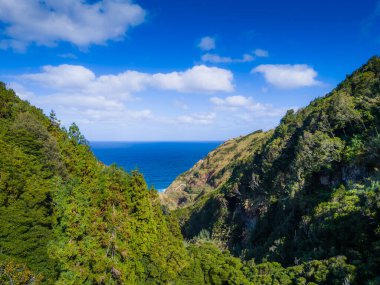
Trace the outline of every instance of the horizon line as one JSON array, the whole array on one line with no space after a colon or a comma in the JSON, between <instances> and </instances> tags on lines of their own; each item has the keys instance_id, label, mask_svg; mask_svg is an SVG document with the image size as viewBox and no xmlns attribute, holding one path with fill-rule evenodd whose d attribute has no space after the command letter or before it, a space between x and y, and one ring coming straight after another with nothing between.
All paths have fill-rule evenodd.
<instances>
[{"instance_id":1,"label":"horizon line","mask_svg":"<svg viewBox=\"0 0 380 285\"><path fill-rule=\"evenodd\" d=\"M105 142L108 143L114 142L115 143L156 143L175 142L224 142L231 139L228 139L224 140L145 140L147 141L141 140L87 140L91 143Z\"/></svg>"}]
</instances>

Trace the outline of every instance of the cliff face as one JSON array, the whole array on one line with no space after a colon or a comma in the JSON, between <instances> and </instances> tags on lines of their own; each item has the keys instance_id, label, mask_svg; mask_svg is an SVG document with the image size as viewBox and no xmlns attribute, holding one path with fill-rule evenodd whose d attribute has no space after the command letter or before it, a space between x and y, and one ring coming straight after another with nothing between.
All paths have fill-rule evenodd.
<instances>
[{"instance_id":1,"label":"cliff face","mask_svg":"<svg viewBox=\"0 0 380 285\"><path fill-rule=\"evenodd\" d=\"M267 132L257 131L248 135L227 141L213 151L209 153L205 159L199 161L189 170L177 177L164 193L160 194L161 204L172 210L178 208L182 208L192 204L202 197L215 190L230 178L235 165L244 162L257 152L262 144L269 138L272 132Z\"/></svg>"},{"instance_id":2,"label":"cliff face","mask_svg":"<svg viewBox=\"0 0 380 285\"><path fill-rule=\"evenodd\" d=\"M338 255L346 255L350 262L356 262L363 275L367 274L369 261L374 269L380 263L379 253L372 250L380 247L380 196L379 192L380 162L380 58L374 57L366 64L349 76L330 93L313 101L310 105L296 112L288 111L277 128L267 133L257 133L249 136L249 148L240 147L237 139L233 150L223 146L210 154L206 160L199 163L183 175L179 176L165 195L164 203L172 208L180 219L184 236L190 240L206 234L222 248L228 248L236 255L246 258L277 261L289 265L304 260L327 258ZM227 167L227 175L221 175ZM225 163L217 163L224 158Z\"/></svg>"}]
</instances>

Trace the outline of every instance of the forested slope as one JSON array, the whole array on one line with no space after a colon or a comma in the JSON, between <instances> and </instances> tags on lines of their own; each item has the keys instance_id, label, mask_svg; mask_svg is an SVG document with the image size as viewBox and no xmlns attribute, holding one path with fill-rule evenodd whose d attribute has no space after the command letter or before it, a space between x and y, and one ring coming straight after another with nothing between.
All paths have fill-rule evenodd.
<instances>
[{"instance_id":1,"label":"forested slope","mask_svg":"<svg viewBox=\"0 0 380 285\"><path fill-rule=\"evenodd\" d=\"M17 268L26 266L32 271L19 278L28 278L46 283L69 284L131 284L142 281L146 283L174 279L183 266L178 261L184 258L185 250L177 225L162 214L156 191L148 191L142 175L136 172L129 174L115 167L107 167L98 162L87 146L84 138L75 124L67 131L59 126L59 122L53 114L48 119L40 110L17 98L13 91L5 88L4 84L0 84L0 258L5 266L2 270L12 272L17 275ZM0 275L4 282L9 281L6 274Z\"/></svg>"},{"instance_id":2,"label":"forested slope","mask_svg":"<svg viewBox=\"0 0 380 285\"><path fill-rule=\"evenodd\" d=\"M40 110L21 100L10 90L0 83L0 284L192 284L233 284L237 285L270 284L380 284L380 185L379 180L380 132L380 58L374 57L329 94L297 112L289 111L275 130L267 132L257 132L226 144L221 152L217 150L198 166L200 176L195 176L196 168L185 175L190 187L186 190L194 196L173 212L162 206L155 190L148 190L142 175L137 172L127 173L115 166L108 167L98 162L75 123L67 130L61 126L53 112L48 118ZM216 169L205 181L202 175L212 170L215 165ZM180 219L184 241L176 217ZM173 201L180 201L178 195Z\"/></svg>"},{"instance_id":3,"label":"forested slope","mask_svg":"<svg viewBox=\"0 0 380 285\"><path fill-rule=\"evenodd\" d=\"M258 143L259 150L252 152L250 157L231 165L231 177L224 183L210 190L200 198L175 211L181 222L182 231L186 239L196 239L206 236L221 248L228 248L235 255L247 260L253 258L258 262L278 262L286 266L294 266L310 260L324 260L328 258L345 257L346 261L356 268L356 284L379 284L380 278L380 142L380 58L374 56L369 62L349 76L330 93L313 101L310 105L296 112L288 111L277 128L273 131L264 143Z\"/></svg>"}]
</instances>

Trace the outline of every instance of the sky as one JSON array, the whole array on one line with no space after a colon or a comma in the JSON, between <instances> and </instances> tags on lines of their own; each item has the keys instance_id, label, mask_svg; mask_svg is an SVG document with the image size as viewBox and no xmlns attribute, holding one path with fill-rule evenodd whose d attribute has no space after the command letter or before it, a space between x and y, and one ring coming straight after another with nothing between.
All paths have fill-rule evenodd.
<instances>
[{"instance_id":1,"label":"sky","mask_svg":"<svg viewBox=\"0 0 380 285\"><path fill-rule=\"evenodd\" d=\"M0 78L22 98L41 108L47 115L53 109L66 127L75 121L89 141L190 141L225 140L252 132L259 129L267 130L276 126L286 110L302 108L315 98L325 95L349 74L363 64L371 57L380 53L380 0L370 0L266 0L195 0L189 1L159 0L100 0L96 1L74 0L0 0Z\"/></svg>"}]
</instances>

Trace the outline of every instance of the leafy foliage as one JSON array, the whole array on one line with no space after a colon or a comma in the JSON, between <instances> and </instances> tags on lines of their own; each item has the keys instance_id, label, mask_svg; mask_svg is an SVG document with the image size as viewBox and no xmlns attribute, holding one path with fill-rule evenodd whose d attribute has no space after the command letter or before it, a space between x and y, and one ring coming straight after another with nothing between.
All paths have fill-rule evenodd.
<instances>
[{"instance_id":1,"label":"leafy foliage","mask_svg":"<svg viewBox=\"0 0 380 285\"><path fill-rule=\"evenodd\" d=\"M380 272L379 245L379 208L378 183L380 176L379 149L380 103L380 58L374 56L369 62L349 76L335 89L324 97L315 100L308 106L297 111L288 111L277 128L262 142L258 145L259 149L252 153L251 158L231 165L231 175L228 180L199 199L194 201L185 208L176 210L185 238L192 239L196 237L204 230L208 230L211 240L221 248L227 248L235 255L247 260L253 258L260 262L278 262L280 272L289 271L281 266L296 267L296 261L303 264L315 259L323 261L344 256L347 266L356 272L355 278L352 282L359 284L374 284L379 281ZM307 282L326 284L334 284L329 281L312 280ZM289 281L275 281L285 285Z\"/></svg>"},{"instance_id":2,"label":"leafy foliage","mask_svg":"<svg viewBox=\"0 0 380 285\"><path fill-rule=\"evenodd\" d=\"M245 277L242 270L243 265L240 259L231 256L229 252L222 252L210 242L202 242L197 244L192 244L188 246L191 261L189 265L181 272L180 279L177 284L230 284L238 285L243 284L248 284L248 281Z\"/></svg>"},{"instance_id":3,"label":"leafy foliage","mask_svg":"<svg viewBox=\"0 0 380 285\"><path fill-rule=\"evenodd\" d=\"M0 280L1 284L24 285L26 284L31 285L40 283L41 279L41 276L36 276L24 265L13 262L8 260L9 261L4 261L0 263Z\"/></svg>"},{"instance_id":4,"label":"leafy foliage","mask_svg":"<svg viewBox=\"0 0 380 285\"><path fill-rule=\"evenodd\" d=\"M21 284L31 276L39 276L43 284L110 284L163 283L175 279L186 263L187 255L178 226L171 216L163 216L157 193L153 190L148 190L142 175L135 172L129 174L114 166L106 167L95 159L77 125L73 124L67 132L60 124L53 111L47 118L40 110L17 98L13 91L0 84L1 107L0 129L0 260L6 261L1 278L12 276L13 284ZM31 271L23 270L18 264L26 264Z\"/></svg>"},{"instance_id":5,"label":"leafy foliage","mask_svg":"<svg viewBox=\"0 0 380 285\"><path fill-rule=\"evenodd\" d=\"M287 112L276 130L255 133L224 144L178 180L193 183L178 195L175 189L169 193L172 197L161 198L169 208L180 206L174 213L160 205L160 198L154 189L148 190L142 175L137 172L127 173L115 166L107 167L96 160L76 123L67 130L61 126L54 112L47 118L40 110L21 100L0 82L0 284L234 284L238 285L269 284L380 284L380 136L377 129L380 124L380 58L374 57L324 98L315 99L307 108ZM182 235L177 219L182 227Z\"/></svg>"}]
</instances>

